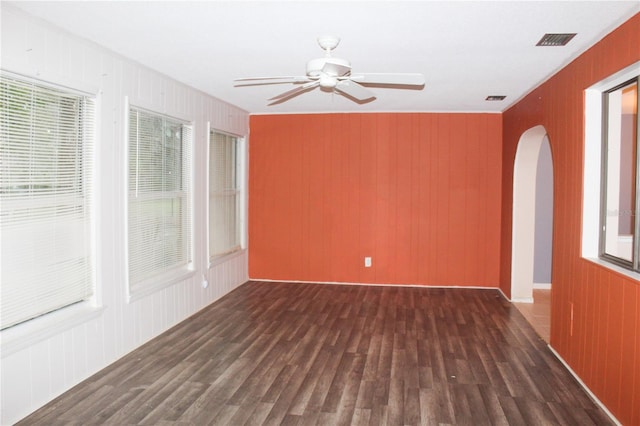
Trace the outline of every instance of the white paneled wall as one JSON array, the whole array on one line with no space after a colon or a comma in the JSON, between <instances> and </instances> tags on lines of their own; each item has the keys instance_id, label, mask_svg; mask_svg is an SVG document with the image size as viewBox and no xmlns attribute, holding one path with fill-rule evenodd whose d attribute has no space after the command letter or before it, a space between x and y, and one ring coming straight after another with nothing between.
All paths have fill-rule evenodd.
<instances>
[{"instance_id":1,"label":"white paneled wall","mask_svg":"<svg viewBox=\"0 0 640 426\"><path fill-rule=\"evenodd\" d=\"M211 97L89 42L27 15L9 5L1 4L1 66L3 70L94 94L98 97L98 137L96 146L97 204L96 228L97 304L101 308L87 317L52 328L45 335L24 331L25 335L37 336L25 344L9 346L6 332L2 335L1 384L1 424L10 424L25 416L87 377L204 307L247 280L247 260L245 252L209 269L206 251L206 197L207 121L216 129L240 135L248 135L248 113ZM134 105L193 121L195 132L194 156L195 160L195 273L192 278L130 303L126 301L125 235L126 165L124 159L126 144L124 128L126 98ZM201 285L203 275L210 285L205 290ZM20 340L20 328L11 331ZM46 316L34 324L47 324Z\"/></svg>"}]
</instances>

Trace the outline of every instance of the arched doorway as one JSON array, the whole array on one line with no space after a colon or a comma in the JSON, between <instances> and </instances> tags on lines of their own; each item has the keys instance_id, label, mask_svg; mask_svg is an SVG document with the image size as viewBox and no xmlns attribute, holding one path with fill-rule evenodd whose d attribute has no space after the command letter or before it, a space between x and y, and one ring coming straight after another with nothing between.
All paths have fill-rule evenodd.
<instances>
[{"instance_id":1,"label":"arched doorway","mask_svg":"<svg viewBox=\"0 0 640 426\"><path fill-rule=\"evenodd\" d=\"M546 130L543 126L536 126L524 132L519 141L516 153L514 168L513 201L512 258L511 287L511 299L515 302L533 303L534 282L538 282L545 287L549 287L551 283L551 267L553 204L553 169L550 146Z\"/></svg>"}]
</instances>

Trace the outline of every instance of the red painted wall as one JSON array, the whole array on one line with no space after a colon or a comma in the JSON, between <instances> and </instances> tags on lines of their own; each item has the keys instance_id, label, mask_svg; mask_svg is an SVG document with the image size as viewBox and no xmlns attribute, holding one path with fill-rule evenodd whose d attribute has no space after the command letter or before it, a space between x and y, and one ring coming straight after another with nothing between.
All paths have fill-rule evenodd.
<instances>
[{"instance_id":1,"label":"red painted wall","mask_svg":"<svg viewBox=\"0 0 640 426\"><path fill-rule=\"evenodd\" d=\"M249 273L251 278L302 281L474 286L499 286L502 118L500 114L439 114L377 113L372 114L262 115L251 117L249 184ZM364 256L372 256L372 268L364 268Z\"/></svg>"},{"instance_id":2,"label":"red painted wall","mask_svg":"<svg viewBox=\"0 0 640 426\"><path fill-rule=\"evenodd\" d=\"M505 294L510 294L511 227L513 168L517 144L522 133L532 127L542 124L547 130L553 154L554 172L554 228L552 290L551 344L596 395L624 425L640 425L640 282L629 279L581 258L581 227L582 199L583 188L584 90L599 81L640 59L640 15L636 15L503 114L503 168L501 262L501 275L500 286ZM571 319L571 307L573 303L573 325Z\"/></svg>"}]
</instances>

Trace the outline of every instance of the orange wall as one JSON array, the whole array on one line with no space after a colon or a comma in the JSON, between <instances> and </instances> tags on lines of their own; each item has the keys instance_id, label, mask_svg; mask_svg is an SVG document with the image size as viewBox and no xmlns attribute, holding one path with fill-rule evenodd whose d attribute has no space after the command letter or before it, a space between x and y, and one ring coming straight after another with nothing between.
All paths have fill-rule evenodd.
<instances>
[{"instance_id":1,"label":"orange wall","mask_svg":"<svg viewBox=\"0 0 640 426\"><path fill-rule=\"evenodd\" d=\"M369 283L477 286L499 286L502 118L500 114L435 114L377 113L373 114L337 114L252 116L250 121L249 214L249 275L255 279ZM373 268L364 268L364 256L373 257Z\"/></svg>"},{"instance_id":2,"label":"orange wall","mask_svg":"<svg viewBox=\"0 0 640 426\"><path fill-rule=\"evenodd\" d=\"M552 148L554 168L554 234L552 284L552 313L551 344L596 395L624 425L640 425L640 282L629 279L582 259L580 255L584 128L584 90L604 78L640 59L640 15L636 15L509 110L503 116L503 160L501 288L508 295L510 291L511 226L513 167L517 143L523 132L541 123L546 128ZM571 303L574 307L572 327L571 314Z\"/></svg>"}]
</instances>

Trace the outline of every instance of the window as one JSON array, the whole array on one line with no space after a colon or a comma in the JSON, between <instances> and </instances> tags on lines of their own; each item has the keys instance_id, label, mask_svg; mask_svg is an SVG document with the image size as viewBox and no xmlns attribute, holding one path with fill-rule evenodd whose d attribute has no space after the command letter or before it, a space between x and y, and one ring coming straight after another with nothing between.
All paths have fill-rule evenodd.
<instances>
[{"instance_id":1,"label":"window","mask_svg":"<svg viewBox=\"0 0 640 426\"><path fill-rule=\"evenodd\" d=\"M192 129L185 122L136 108L129 109L128 183L128 243L129 295L147 293L181 278L192 269L191 184L191 159Z\"/></svg>"},{"instance_id":2,"label":"window","mask_svg":"<svg viewBox=\"0 0 640 426\"><path fill-rule=\"evenodd\" d=\"M210 131L209 166L209 255L211 260L241 249L241 185L240 162L240 141L238 137L214 131Z\"/></svg>"},{"instance_id":3,"label":"window","mask_svg":"<svg viewBox=\"0 0 640 426\"><path fill-rule=\"evenodd\" d=\"M640 222L636 214L639 200L637 196L638 180L637 168L639 159L638 150L638 76L603 92L603 139L601 191L602 196L601 207L601 221L600 254L603 259L638 272L640 265L640 257L638 252L640 233Z\"/></svg>"},{"instance_id":4,"label":"window","mask_svg":"<svg viewBox=\"0 0 640 426\"><path fill-rule=\"evenodd\" d=\"M1 307L0 324L3 329L69 305L91 298L94 291L94 273L92 249L92 176L94 133L94 100L87 96L2 74L0 78L0 206L1 258Z\"/></svg>"}]
</instances>

